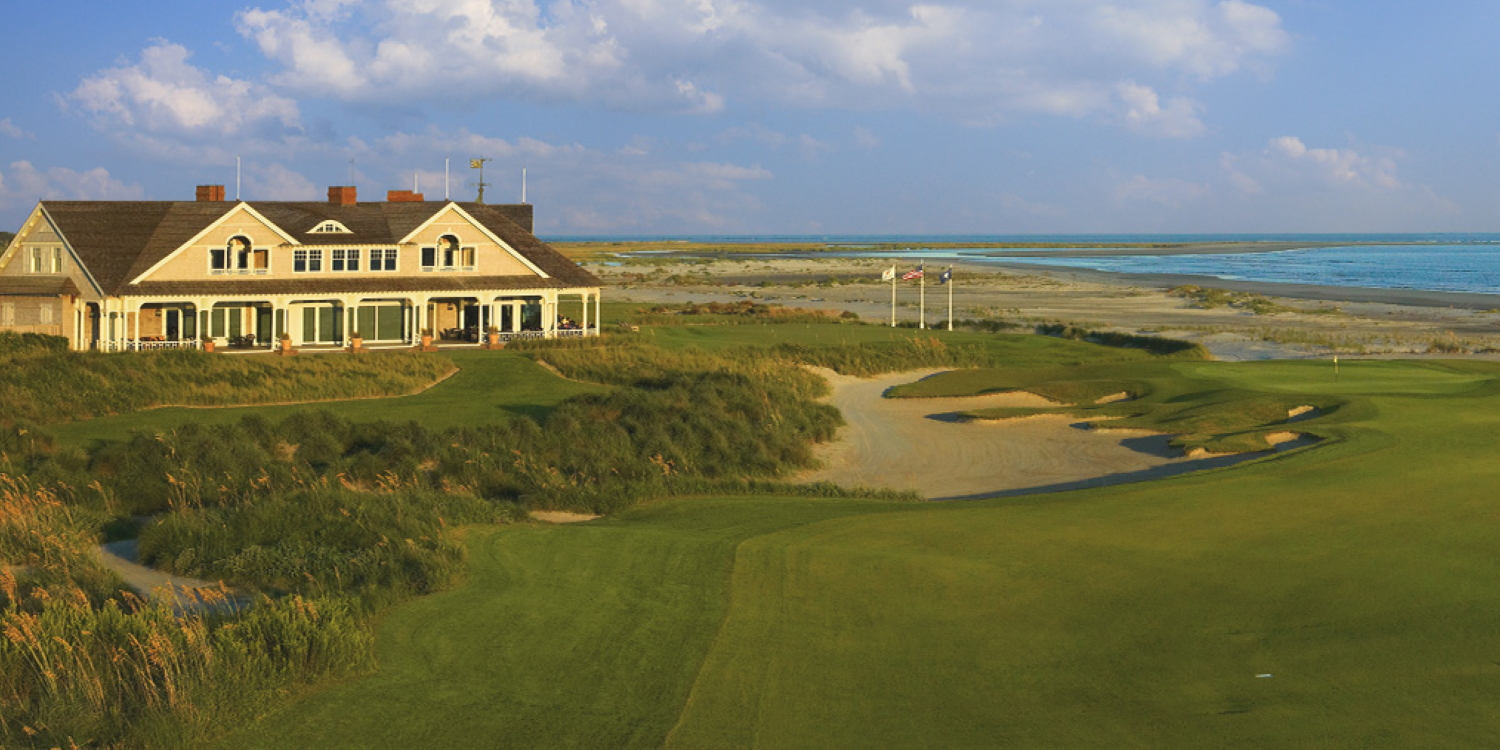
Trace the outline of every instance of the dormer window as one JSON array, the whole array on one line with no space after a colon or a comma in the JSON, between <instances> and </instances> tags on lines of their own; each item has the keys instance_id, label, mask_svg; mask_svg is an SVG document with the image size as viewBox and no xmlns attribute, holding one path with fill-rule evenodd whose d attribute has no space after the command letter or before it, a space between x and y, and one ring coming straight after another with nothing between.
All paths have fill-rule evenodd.
<instances>
[{"instance_id":1,"label":"dormer window","mask_svg":"<svg viewBox=\"0 0 1500 750\"><path fill-rule=\"evenodd\" d=\"M422 271L452 271L457 270L470 271L475 270L475 247L461 247L457 237L453 235L444 235L438 238L437 247L422 247Z\"/></svg>"},{"instance_id":2,"label":"dormer window","mask_svg":"<svg viewBox=\"0 0 1500 750\"><path fill-rule=\"evenodd\" d=\"M353 234L350 230L338 221L332 220L328 220L321 223L312 229L310 233L321 234Z\"/></svg>"},{"instance_id":3,"label":"dormer window","mask_svg":"<svg viewBox=\"0 0 1500 750\"><path fill-rule=\"evenodd\" d=\"M246 236L234 236L221 248L209 248L210 274L268 274L268 250L264 248L254 248Z\"/></svg>"}]
</instances>

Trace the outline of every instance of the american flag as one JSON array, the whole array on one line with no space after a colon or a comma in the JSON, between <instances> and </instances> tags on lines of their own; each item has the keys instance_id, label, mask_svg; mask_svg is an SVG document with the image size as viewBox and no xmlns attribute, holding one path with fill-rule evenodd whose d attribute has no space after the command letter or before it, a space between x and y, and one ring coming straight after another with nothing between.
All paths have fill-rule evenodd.
<instances>
[{"instance_id":1,"label":"american flag","mask_svg":"<svg viewBox=\"0 0 1500 750\"><path fill-rule=\"evenodd\" d=\"M920 279L924 276L923 266L919 266L913 270L906 272L902 277L903 280L911 280Z\"/></svg>"}]
</instances>

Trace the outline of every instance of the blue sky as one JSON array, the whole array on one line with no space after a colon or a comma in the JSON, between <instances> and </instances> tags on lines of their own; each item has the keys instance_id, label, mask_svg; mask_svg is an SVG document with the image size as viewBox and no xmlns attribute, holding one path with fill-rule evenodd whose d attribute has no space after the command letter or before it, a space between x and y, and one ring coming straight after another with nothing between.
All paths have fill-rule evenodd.
<instances>
[{"instance_id":1,"label":"blue sky","mask_svg":"<svg viewBox=\"0 0 1500 750\"><path fill-rule=\"evenodd\" d=\"M1500 98L1494 94L1500 3L1463 0L1423 3L1392 0L865 0L434 0L102 3L8 3L0 13L8 34L0 53L0 228L14 230L38 199L190 199L197 184L225 184L234 198L235 158L241 157L244 199L322 199L328 186L352 181L366 200L417 184L430 199L444 197L444 158L452 159L451 197L470 201L476 188L468 159L485 156L490 202L518 201L523 167L540 234L1284 232L1500 231Z\"/></svg>"}]
</instances>

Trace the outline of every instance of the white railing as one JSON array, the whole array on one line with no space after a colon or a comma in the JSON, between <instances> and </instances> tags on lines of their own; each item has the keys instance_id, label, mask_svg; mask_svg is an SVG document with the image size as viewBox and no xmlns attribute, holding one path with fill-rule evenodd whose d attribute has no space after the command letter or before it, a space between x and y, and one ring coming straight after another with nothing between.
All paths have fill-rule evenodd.
<instances>
[{"instance_id":1,"label":"white railing","mask_svg":"<svg viewBox=\"0 0 1500 750\"><path fill-rule=\"evenodd\" d=\"M507 341L529 339L540 339L546 337L546 331L520 331L518 332L501 332L499 335L501 341Z\"/></svg>"},{"instance_id":2,"label":"white railing","mask_svg":"<svg viewBox=\"0 0 1500 750\"><path fill-rule=\"evenodd\" d=\"M199 342L191 340L184 340L180 341L125 341L125 349L131 351L142 351L176 349L190 349L199 348Z\"/></svg>"},{"instance_id":3,"label":"white railing","mask_svg":"<svg viewBox=\"0 0 1500 750\"><path fill-rule=\"evenodd\" d=\"M587 335L587 332L583 329L556 329L555 332L556 337L560 338L575 337L582 337Z\"/></svg>"}]
</instances>

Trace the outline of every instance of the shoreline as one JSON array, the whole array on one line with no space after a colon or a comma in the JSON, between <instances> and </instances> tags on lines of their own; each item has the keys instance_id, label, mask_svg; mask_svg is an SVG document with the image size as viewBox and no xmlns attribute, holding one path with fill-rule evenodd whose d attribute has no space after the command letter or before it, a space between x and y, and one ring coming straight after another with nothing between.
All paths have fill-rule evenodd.
<instances>
[{"instance_id":1,"label":"shoreline","mask_svg":"<svg viewBox=\"0 0 1500 750\"><path fill-rule=\"evenodd\" d=\"M1005 263L1006 258L1070 258L1256 254L1333 247L1371 247L1406 243L1389 241L1333 242L1247 241L1239 242L1212 242L1153 245L1081 247L1052 250L985 248L991 252L974 253L966 258L940 259L960 271L977 274L995 271L1109 285L1167 289L1187 284L1299 300L1448 308L1482 311L1500 309L1500 290L1494 293L1391 288L1232 279L1200 274L1144 273L1093 269L1037 263ZM839 250L809 251L800 245L780 252L691 249L682 250L664 249L650 253L654 259L725 262L808 260L823 263L847 259L850 263L905 261L923 262L919 256L898 259L891 256L829 257L825 253ZM829 278L850 279L867 277L868 272L776 274L777 281L806 281ZM760 275L719 274L723 282L756 283ZM628 257L632 250L620 254Z\"/></svg>"},{"instance_id":2,"label":"shoreline","mask_svg":"<svg viewBox=\"0 0 1500 750\"><path fill-rule=\"evenodd\" d=\"M1040 264L994 264L966 266L973 271L987 268L1022 274L1039 275L1061 279L1165 290L1184 285L1195 285L1297 300L1385 304L1415 307L1429 307L1486 310L1500 309L1500 293L1487 293L1309 284L1228 279L1208 275L1119 272Z\"/></svg>"},{"instance_id":3,"label":"shoreline","mask_svg":"<svg viewBox=\"0 0 1500 750\"><path fill-rule=\"evenodd\" d=\"M763 256L681 253L643 263L600 263L592 269L613 286L612 300L649 303L758 301L798 308L847 311L866 321L925 321L930 328L944 326L951 292L954 319L1004 319L1023 327L1043 323L1178 338L1204 344L1216 358L1234 360L1293 358L1334 354L1373 356L1403 355L1500 357L1500 294L1473 293L1230 280L1198 275L1130 273L1024 263L954 262L955 284L946 288L929 279L924 313L916 282L898 282L898 296L893 307L890 283L878 281L892 261L885 258L832 258L809 254ZM1186 284L1250 295L1251 299L1222 297L1206 305L1170 291Z\"/></svg>"}]
</instances>

